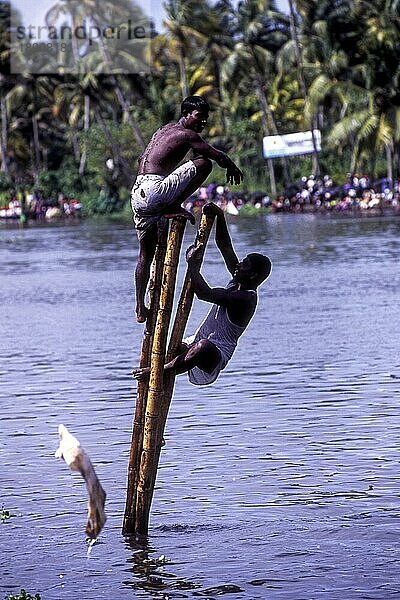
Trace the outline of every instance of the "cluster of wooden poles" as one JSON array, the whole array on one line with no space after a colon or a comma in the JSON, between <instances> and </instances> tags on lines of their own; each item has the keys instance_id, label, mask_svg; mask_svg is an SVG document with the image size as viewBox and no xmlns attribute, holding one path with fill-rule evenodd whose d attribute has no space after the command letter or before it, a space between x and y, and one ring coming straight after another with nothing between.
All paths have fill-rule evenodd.
<instances>
[{"instance_id":1,"label":"cluster of wooden poles","mask_svg":"<svg viewBox=\"0 0 400 600\"><path fill-rule=\"evenodd\" d=\"M149 518L165 426L174 388L175 376L172 372L164 373L164 364L174 358L180 351L182 340L192 305L194 293L188 270L185 277L167 349L167 340L173 305L177 271L186 221L183 217L177 217L172 220L169 230L165 227L159 238L152 269L152 274L149 295L149 313L145 327L140 364L141 369L150 365L150 377L145 381L138 381L137 396L128 471L127 497L122 531L124 535L148 535ZM214 215L202 215L195 243L202 246L204 252L214 220Z\"/></svg>"}]
</instances>

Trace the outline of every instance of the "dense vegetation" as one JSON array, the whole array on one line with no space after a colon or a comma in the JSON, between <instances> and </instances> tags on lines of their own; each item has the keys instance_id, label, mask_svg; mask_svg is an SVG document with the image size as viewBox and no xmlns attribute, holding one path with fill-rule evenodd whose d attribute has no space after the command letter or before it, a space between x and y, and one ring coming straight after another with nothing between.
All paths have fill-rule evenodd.
<instances>
[{"instance_id":1,"label":"dense vegetation","mask_svg":"<svg viewBox=\"0 0 400 600\"><path fill-rule=\"evenodd\" d=\"M0 99L1 119L0 152L1 158L0 191L35 186L43 190L44 195L79 195L89 211L105 212L120 208L128 196L138 157L153 130L162 123L177 117L182 97L191 94L204 95L213 107L206 136L212 143L229 152L246 172L245 188L276 192L298 177L318 171L331 174L338 182L345 180L346 172L364 171L373 176L398 177L400 154L400 65L398 58L400 43L400 2L396 0L291 0L291 14L281 13L273 0L242 0L237 6L229 0L168 0L165 4L167 16L162 33L152 35L152 73L122 75L112 71L102 75L88 69L81 75L31 74L28 67L17 75L10 72L10 4L0 1ZM319 157L264 162L260 145L264 135L306 130L316 126L322 130L323 149ZM98 1L102 13L94 16L92 0L57 0L49 17L65 15L65 19L84 18L86 9L98 22L107 20L107 11L116 10L116 2ZM129 18L129 0L119 0L120 18ZM215 168L213 181L223 182L224 172ZM113 158L113 169L107 168L106 158Z\"/></svg>"}]
</instances>

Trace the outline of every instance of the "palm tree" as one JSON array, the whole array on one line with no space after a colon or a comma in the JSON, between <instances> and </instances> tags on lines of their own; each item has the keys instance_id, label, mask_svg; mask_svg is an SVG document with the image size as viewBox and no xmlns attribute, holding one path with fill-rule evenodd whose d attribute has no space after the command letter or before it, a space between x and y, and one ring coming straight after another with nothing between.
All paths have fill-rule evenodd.
<instances>
[{"instance_id":1,"label":"palm tree","mask_svg":"<svg viewBox=\"0 0 400 600\"><path fill-rule=\"evenodd\" d=\"M19 76L11 90L6 94L5 99L6 109L9 119L18 119L19 126L30 128L30 138L32 150L32 166L35 177L40 173L42 162L42 154L41 131L45 131L48 127L48 119L51 113L52 97L53 84L50 77L25 74L24 76ZM11 113L14 109L14 115Z\"/></svg>"},{"instance_id":2,"label":"palm tree","mask_svg":"<svg viewBox=\"0 0 400 600\"><path fill-rule=\"evenodd\" d=\"M295 52L300 88L305 102L307 98L307 91L304 73L303 59L300 46L296 23L295 11L294 9L293 0L288 0L290 12L290 30ZM311 118L310 125L313 148L313 171L315 175L319 175L320 169L316 138L314 133L314 129L316 124L315 118Z\"/></svg>"},{"instance_id":3,"label":"palm tree","mask_svg":"<svg viewBox=\"0 0 400 600\"><path fill-rule=\"evenodd\" d=\"M374 95L371 93L366 96L364 90L359 90L358 110L353 111L346 115L333 126L328 139L328 143L335 147L342 147L350 142L353 146L350 171L355 172L359 166L361 160L379 156L384 151L387 161L387 178L393 182L393 155L394 143L400 143L400 108L386 112L382 112L376 107Z\"/></svg>"},{"instance_id":4,"label":"palm tree","mask_svg":"<svg viewBox=\"0 0 400 600\"><path fill-rule=\"evenodd\" d=\"M1 119L0 142L1 164L1 171L9 174L8 140L8 116L7 112L5 99L6 93L6 80L4 76L0 72L0 113Z\"/></svg>"},{"instance_id":5,"label":"palm tree","mask_svg":"<svg viewBox=\"0 0 400 600\"><path fill-rule=\"evenodd\" d=\"M8 66L10 58L10 48L9 31L11 23L10 20L10 4L5 2L0 2L0 116L1 120L0 137L1 171L9 174L8 139L8 117L5 100L5 96L10 87L9 79L10 75Z\"/></svg>"},{"instance_id":6,"label":"palm tree","mask_svg":"<svg viewBox=\"0 0 400 600\"><path fill-rule=\"evenodd\" d=\"M273 51L287 40L287 21L284 15L276 12L268 0L245 0L239 5L237 19L237 31L240 36L229 56L224 62L222 68L222 83L228 92L241 94L247 88L253 89L259 105L264 136L269 136L272 132L275 136L279 134L272 110L267 99L265 82L272 79L274 72L275 56ZM274 165L272 160L268 158L267 163L268 167L272 194L276 196L276 181ZM287 183L289 180L287 162L283 159L284 178Z\"/></svg>"},{"instance_id":7,"label":"palm tree","mask_svg":"<svg viewBox=\"0 0 400 600\"><path fill-rule=\"evenodd\" d=\"M67 128L71 135L71 139L75 153L75 157L79 165L78 171L80 176L84 176L87 159L87 136L94 113L93 108L101 94L98 78L94 73L89 70L78 78L73 76L65 77L56 87L54 91L54 96L53 115L57 118L64 121ZM83 139L80 150L77 139L79 129L83 130Z\"/></svg>"},{"instance_id":8,"label":"palm tree","mask_svg":"<svg viewBox=\"0 0 400 600\"><path fill-rule=\"evenodd\" d=\"M194 17L195 13L206 14L205 8L210 9L205 0L169 0L164 4L167 17L164 23L168 33L159 35L153 40L152 49L153 65L159 69L169 63L176 64L178 68L182 99L191 94L188 73L190 58L194 64L194 56L198 57L204 55L202 53L207 43L207 36L199 31L192 23L198 23Z\"/></svg>"},{"instance_id":9,"label":"palm tree","mask_svg":"<svg viewBox=\"0 0 400 600\"><path fill-rule=\"evenodd\" d=\"M85 26L86 22L91 23L102 30L106 27L116 25L121 28L131 19L138 23L145 18L142 12L138 7L132 15L132 4L127 0L119 0L115 2L110 0L100 3L89 0L60 0L47 12L46 19L48 25L54 25L62 15L69 17L73 27ZM104 42L103 38L100 36L95 40L97 51L92 50L94 42L88 47L86 43L84 50L90 62L97 62L97 72L107 73L113 85L115 94L122 110L131 127L136 140L140 147L144 148L145 144L141 130L132 114L131 107L123 87L121 78L116 73L119 67L115 65ZM82 55L75 35L72 35L73 55L79 66L82 62ZM137 63L135 51L129 56L129 47L124 46L121 51L125 61L136 67Z\"/></svg>"},{"instance_id":10,"label":"palm tree","mask_svg":"<svg viewBox=\"0 0 400 600\"><path fill-rule=\"evenodd\" d=\"M313 79L308 89L306 111L310 115L315 113L319 106L330 105L330 116L334 118L328 140L334 146L352 145L352 153L350 170L355 171L360 161L368 156L376 156L385 151L389 179L393 179L393 155L398 153L398 110L400 103L398 84L400 74L397 60L394 55L394 49L400 37L398 6L392 2L384 1L373 3L359 0L351 5L343 0L326 1L319 5L301 0L300 4L308 39L304 54L307 61L305 69ZM331 110L336 106L336 116Z\"/></svg>"}]
</instances>

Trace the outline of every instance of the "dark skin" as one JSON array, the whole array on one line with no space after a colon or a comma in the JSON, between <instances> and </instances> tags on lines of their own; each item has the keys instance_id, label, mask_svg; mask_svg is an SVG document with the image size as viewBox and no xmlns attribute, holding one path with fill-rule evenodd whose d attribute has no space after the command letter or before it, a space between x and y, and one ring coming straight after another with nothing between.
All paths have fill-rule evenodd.
<instances>
[{"instance_id":1,"label":"dark skin","mask_svg":"<svg viewBox=\"0 0 400 600\"><path fill-rule=\"evenodd\" d=\"M187 250L186 258L195 294L199 299L225 307L229 318L233 323L246 328L256 309L257 298L251 291L257 289L258 274L254 270L250 259L247 255L240 263L234 249L227 227L223 211L212 202L203 207L204 214L216 214L216 243L235 284L236 285L228 289L222 288L211 288L200 274L201 254L201 246L192 246ZM185 373L196 366L208 373L212 372L218 364L221 358L220 351L213 343L206 339L201 339L189 348L183 344L182 353L164 366L165 371L172 371L176 374ZM151 368L133 370L134 377L139 380L145 379L149 374Z\"/></svg>"},{"instance_id":2,"label":"dark skin","mask_svg":"<svg viewBox=\"0 0 400 600\"><path fill-rule=\"evenodd\" d=\"M195 110L182 115L177 123L170 123L162 127L155 132L139 161L138 175L153 174L168 176L179 164L191 149L195 155L193 161L196 166L196 174L180 196L176 198L175 202L167 207L164 216L170 218L178 215L187 218L194 225L194 216L182 208L181 204L195 192L207 178L212 169L212 160L227 171L227 182L231 184L239 184L243 179L243 173L226 154L210 145L199 135L206 125L209 115L207 110ZM144 322L147 317L148 310L145 304L145 295L150 275L150 268L154 255L157 242L157 225L149 228L144 236L140 241L139 257L135 273L136 291L136 313L138 322Z\"/></svg>"}]
</instances>

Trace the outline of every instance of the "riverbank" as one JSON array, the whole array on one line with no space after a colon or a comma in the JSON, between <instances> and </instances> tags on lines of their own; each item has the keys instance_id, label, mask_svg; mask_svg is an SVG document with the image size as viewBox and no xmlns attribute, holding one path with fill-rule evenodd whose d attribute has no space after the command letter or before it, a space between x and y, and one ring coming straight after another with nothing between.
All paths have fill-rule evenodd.
<instances>
[{"instance_id":1,"label":"riverbank","mask_svg":"<svg viewBox=\"0 0 400 600\"><path fill-rule=\"evenodd\" d=\"M258 220L266 217L269 215L278 215L289 218L294 219L301 216L311 215L322 220L338 219L345 220L372 219L381 218L388 219L400 217L400 210L392 208L376 209L362 209L358 208L348 209L344 211L338 210L316 210L311 208L301 211L275 211L270 208L256 208L251 205L245 205L235 214L229 213L226 215L228 222L234 222L240 220ZM0 219L0 229L38 228L68 226L74 227L84 223L115 223L132 224L133 228L132 215L131 210L128 204L124 210L106 215L82 215L79 219L62 217L49 220L24 220L14 219L10 220ZM196 208L193 212L198 220L201 214L201 208Z\"/></svg>"}]
</instances>

